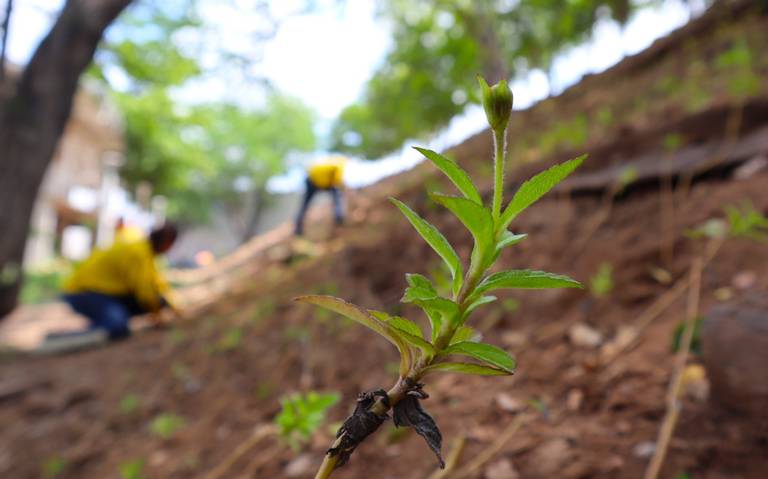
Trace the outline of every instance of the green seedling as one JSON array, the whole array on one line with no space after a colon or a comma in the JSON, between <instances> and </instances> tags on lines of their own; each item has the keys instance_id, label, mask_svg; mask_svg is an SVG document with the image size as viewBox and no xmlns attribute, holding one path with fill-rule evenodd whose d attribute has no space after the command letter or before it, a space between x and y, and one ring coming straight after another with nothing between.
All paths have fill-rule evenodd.
<instances>
[{"instance_id":1,"label":"green seedling","mask_svg":"<svg viewBox=\"0 0 768 479\"><path fill-rule=\"evenodd\" d=\"M140 404L140 400L137 394L130 393L123 396L120 401L119 405L119 409L121 413L128 415L133 413L138 410Z\"/></svg>"},{"instance_id":2,"label":"green seedling","mask_svg":"<svg viewBox=\"0 0 768 479\"><path fill-rule=\"evenodd\" d=\"M308 394L293 394L281 400L282 409L275 419L280 435L289 445L295 451L299 450L301 446L309 441L312 436L325 421L327 410L339 400L338 393L320 394L311 390Z\"/></svg>"},{"instance_id":3,"label":"green seedling","mask_svg":"<svg viewBox=\"0 0 768 479\"><path fill-rule=\"evenodd\" d=\"M442 436L434 420L421 406L421 401L427 398L422 381L434 374L451 372L488 376L506 376L514 373L516 362L509 353L494 345L478 342L470 318L473 312L497 299L491 293L500 289L580 288L580 284L567 276L525 269L490 272L503 250L525 239L526 235L512 233L508 228L516 217L574 171L584 161L582 157L554 166L523 183L508 203L503 207L507 128L512 106L512 94L505 81L491 87L479 77L485 112L492 130L495 148L493 194L490 204L486 203L467 173L456 163L434 151L416 148L448 177L461 194L457 196L432 193L431 198L455 215L471 234L474 246L467 266L460 258L455 249L438 229L405 204L395 199L390 199L425 241L445 263L451 274L451 284L447 294L439 294L431 278L415 273L406 275L407 287L401 301L422 308L432 330L427 335L413 320L379 311L366 309L332 296L315 295L298 297L297 301L316 305L344 316L372 330L393 344L400 353L398 376L394 386L387 391L383 389L362 393L358 398L354 413L343 423L315 478L323 479L348 461L353 451L389 417L387 413L392 408L394 424L399 427L411 427L423 437L444 468L441 452Z\"/></svg>"},{"instance_id":4,"label":"green seedling","mask_svg":"<svg viewBox=\"0 0 768 479\"><path fill-rule=\"evenodd\" d=\"M694 320L693 327L693 333L690 348L690 352L695 355L701 354L701 331L703 320L703 318L699 317ZM680 322L674 331L671 348L675 354L679 351L686 324L685 322Z\"/></svg>"},{"instance_id":5,"label":"green seedling","mask_svg":"<svg viewBox=\"0 0 768 479\"><path fill-rule=\"evenodd\" d=\"M144 472L145 460L140 458L128 461L121 463L118 467L119 474L121 479L144 479L145 477Z\"/></svg>"},{"instance_id":6,"label":"green seedling","mask_svg":"<svg viewBox=\"0 0 768 479\"><path fill-rule=\"evenodd\" d=\"M45 479L54 479L58 477L63 473L67 466L67 461L63 458L59 456L54 456L45 460L42 466L42 477Z\"/></svg>"},{"instance_id":7,"label":"green seedling","mask_svg":"<svg viewBox=\"0 0 768 479\"><path fill-rule=\"evenodd\" d=\"M725 208L726 215L730 235L736 237L745 237L760 241L765 241L768 237L768 218L759 211L749 202L744 202L741 207L731 206Z\"/></svg>"},{"instance_id":8,"label":"green seedling","mask_svg":"<svg viewBox=\"0 0 768 479\"><path fill-rule=\"evenodd\" d=\"M241 328L232 328L227 331L219 340L216 346L216 350L222 352L232 351L238 348L242 342L243 332Z\"/></svg>"},{"instance_id":9,"label":"green seedling","mask_svg":"<svg viewBox=\"0 0 768 479\"><path fill-rule=\"evenodd\" d=\"M613 268L611 264L603 261L600 265L597 272L590 278L590 290L594 297L600 298L607 296L613 289L614 284L613 281Z\"/></svg>"},{"instance_id":10,"label":"green seedling","mask_svg":"<svg viewBox=\"0 0 768 479\"><path fill-rule=\"evenodd\" d=\"M186 422L184 418L173 414L164 413L154 418L150 425L150 429L153 434L165 440L170 439L176 434L176 432L185 426Z\"/></svg>"}]
</instances>

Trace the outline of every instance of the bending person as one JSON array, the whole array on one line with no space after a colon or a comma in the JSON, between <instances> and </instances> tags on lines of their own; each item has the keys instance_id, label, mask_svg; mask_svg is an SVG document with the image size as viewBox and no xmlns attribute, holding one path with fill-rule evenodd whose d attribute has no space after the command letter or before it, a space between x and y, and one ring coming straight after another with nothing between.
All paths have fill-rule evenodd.
<instances>
[{"instance_id":1,"label":"bending person","mask_svg":"<svg viewBox=\"0 0 768 479\"><path fill-rule=\"evenodd\" d=\"M177 229L173 224L167 223L151 232L148 238L131 241L117 241L109 248L95 251L83 262L65 282L62 299L76 312L88 318L91 330L103 330L110 339L121 339L130 335L129 321L133 316L150 313L150 322L160 323L160 310L169 306L178 317L179 313L169 300L170 288L158 270L155 263L156 256L166 253L173 245L178 235Z\"/></svg>"},{"instance_id":2,"label":"bending person","mask_svg":"<svg viewBox=\"0 0 768 479\"><path fill-rule=\"evenodd\" d=\"M336 224L339 225L343 223L344 219L342 191L344 187L343 176L346 159L342 157L330 157L321 162L311 165L307 172L305 193L303 199L299 212L296 219L295 229L295 233L298 237L303 234L303 224L310 203L312 199L318 191L324 191L329 192L332 196L334 207L334 219Z\"/></svg>"}]
</instances>

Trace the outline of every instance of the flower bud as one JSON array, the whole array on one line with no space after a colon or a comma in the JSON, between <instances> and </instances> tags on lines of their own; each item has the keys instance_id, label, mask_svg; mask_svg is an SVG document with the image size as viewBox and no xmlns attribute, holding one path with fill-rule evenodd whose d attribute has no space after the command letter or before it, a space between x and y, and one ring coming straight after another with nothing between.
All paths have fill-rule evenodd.
<instances>
[{"instance_id":1,"label":"flower bud","mask_svg":"<svg viewBox=\"0 0 768 479\"><path fill-rule=\"evenodd\" d=\"M483 106L490 126L495 131L503 131L507 126L512 108L513 104L513 95L505 80L501 80L497 85L489 86L483 77L477 76L481 89Z\"/></svg>"}]
</instances>

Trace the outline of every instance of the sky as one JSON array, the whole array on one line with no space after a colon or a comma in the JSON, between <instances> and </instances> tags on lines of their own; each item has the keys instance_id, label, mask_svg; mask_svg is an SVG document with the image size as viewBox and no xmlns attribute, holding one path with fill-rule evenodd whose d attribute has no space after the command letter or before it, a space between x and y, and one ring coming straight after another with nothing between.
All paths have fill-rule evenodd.
<instances>
[{"instance_id":1,"label":"sky","mask_svg":"<svg viewBox=\"0 0 768 479\"><path fill-rule=\"evenodd\" d=\"M265 75L284 92L299 98L318 113L318 133L327 133L333 118L345 107L360 97L365 84L392 44L388 25L375 17L375 1L357 0L338 3L334 0L317 0L322 8L307 15L286 15L296 9L297 0L275 1L277 15L284 18L277 35L266 44L261 61L254 73ZM557 94L586 74L601 71L629 55L644 49L653 41L688 21L691 10L680 0L667 0L662 7L642 10L622 30L613 22L606 21L598 26L591 42L568 51L558 57L553 68L554 83L551 90L545 73L537 72L512 83L516 109L526 108L553 92ZM12 63L25 64L63 4L63 0L16 0L9 37L8 56ZM252 0L234 0L234 8L215 0L203 0L202 14L205 20L221 27L223 41L230 45L242 44L253 29L254 15L244 14ZM348 167L346 180L351 187L359 187L414 165L421 160L409 147L377 162L352 161ZM442 151L486 127L481 107L475 106L453 120L448 127L425 146ZM247 93L236 91L224 80L213 77L184 89L178 93L179 98L216 98L235 94L245 102L249 100ZM270 183L272 191L292 191L302 185L303 167L297 165ZM703 9L703 0L691 0L692 11L699 14Z\"/></svg>"}]
</instances>

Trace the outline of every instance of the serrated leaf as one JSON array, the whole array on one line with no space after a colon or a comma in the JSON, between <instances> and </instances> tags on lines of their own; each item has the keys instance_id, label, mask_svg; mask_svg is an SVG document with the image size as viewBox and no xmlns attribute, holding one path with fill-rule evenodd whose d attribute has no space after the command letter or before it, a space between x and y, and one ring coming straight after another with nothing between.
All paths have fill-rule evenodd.
<instances>
[{"instance_id":1,"label":"serrated leaf","mask_svg":"<svg viewBox=\"0 0 768 479\"><path fill-rule=\"evenodd\" d=\"M535 202L559 183L571 174L585 159L587 155L583 155L579 157L554 166L534 176L534 177L523 183L505 209L500 218L500 224L496 227L500 230L506 230L509 225L516 216Z\"/></svg>"},{"instance_id":2,"label":"serrated leaf","mask_svg":"<svg viewBox=\"0 0 768 479\"><path fill-rule=\"evenodd\" d=\"M468 356L485 363L491 366L505 371L509 373L513 373L516 366L516 362L507 352L502 349L487 343L483 343L465 341L452 344L440 353L442 354L455 354Z\"/></svg>"},{"instance_id":3,"label":"serrated leaf","mask_svg":"<svg viewBox=\"0 0 768 479\"><path fill-rule=\"evenodd\" d=\"M431 330L431 340L433 344L439 335L442 329L443 319L443 315L440 311L435 311L425 310L430 322Z\"/></svg>"},{"instance_id":4,"label":"serrated leaf","mask_svg":"<svg viewBox=\"0 0 768 479\"><path fill-rule=\"evenodd\" d=\"M507 247L518 243L524 239L529 235L525 234L514 234L507 230L505 230L502 234L501 238L497 244L497 249L501 250Z\"/></svg>"},{"instance_id":5,"label":"serrated leaf","mask_svg":"<svg viewBox=\"0 0 768 479\"><path fill-rule=\"evenodd\" d=\"M294 298L294 301L316 305L340 314L372 330L385 338L395 345L400 352L401 356L400 372L401 376L407 374L413 361L411 350L407 343L394 331L392 327L373 316L368 311L342 299L331 296L321 295L308 295Z\"/></svg>"},{"instance_id":6,"label":"serrated leaf","mask_svg":"<svg viewBox=\"0 0 768 479\"><path fill-rule=\"evenodd\" d=\"M495 245L494 236L494 228L493 219L490 211L485 207L465 198L438 194L431 194L432 199L441 204L454 213L470 232L474 238L475 244L472 254L472 263L478 267L483 267L483 263L488 260L492 249Z\"/></svg>"},{"instance_id":7,"label":"serrated leaf","mask_svg":"<svg viewBox=\"0 0 768 479\"><path fill-rule=\"evenodd\" d=\"M461 288L463 279L463 271L459 257L453 248L444 236L432 225L426 221L417 214L409 207L395 198L390 198L390 200L403 214L422 237L444 261L448 267L452 275L453 281L452 289L454 294L457 294Z\"/></svg>"},{"instance_id":8,"label":"serrated leaf","mask_svg":"<svg viewBox=\"0 0 768 479\"><path fill-rule=\"evenodd\" d=\"M498 376L507 375L511 374L503 370L487 366L468 363L443 362L431 365L423 369L424 375L425 375L435 372L450 372L476 375L493 376Z\"/></svg>"},{"instance_id":9,"label":"serrated leaf","mask_svg":"<svg viewBox=\"0 0 768 479\"><path fill-rule=\"evenodd\" d=\"M482 296L474 300L467 308L464 314L465 318L472 313L476 309L481 306L492 302L498 299L494 296L486 295L488 296Z\"/></svg>"},{"instance_id":10,"label":"serrated leaf","mask_svg":"<svg viewBox=\"0 0 768 479\"><path fill-rule=\"evenodd\" d=\"M383 321L392 328L395 333L405 342L423 351L426 355L433 356L436 354L435 350L432 344L423 339L423 334L420 327L412 321L399 316L391 316L384 312L369 310L371 314Z\"/></svg>"},{"instance_id":11,"label":"serrated leaf","mask_svg":"<svg viewBox=\"0 0 768 479\"><path fill-rule=\"evenodd\" d=\"M530 289L559 288L582 288L582 285L577 281L566 276L542 271L530 270L510 270L492 274L483 280L478 286L474 294L479 295L492 290L503 288Z\"/></svg>"},{"instance_id":12,"label":"serrated leaf","mask_svg":"<svg viewBox=\"0 0 768 479\"><path fill-rule=\"evenodd\" d=\"M452 182L466 198L478 204L482 205L482 198L471 180L468 174L453 161L445 157L434 151L417 147L413 147L421 153L440 169Z\"/></svg>"},{"instance_id":13,"label":"serrated leaf","mask_svg":"<svg viewBox=\"0 0 768 479\"><path fill-rule=\"evenodd\" d=\"M481 335L479 332L468 326L462 325L456 331L451 339L450 344L466 341L470 341L475 342L479 339Z\"/></svg>"},{"instance_id":14,"label":"serrated leaf","mask_svg":"<svg viewBox=\"0 0 768 479\"><path fill-rule=\"evenodd\" d=\"M441 297L438 297L427 300L418 300L413 303L420 307L428 313L431 312L439 312L445 317L452 318L457 316L459 312L459 308L457 304L450 300Z\"/></svg>"},{"instance_id":15,"label":"serrated leaf","mask_svg":"<svg viewBox=\"0 0 768 479\"><path fill-rule=\"evenodd\" d=\"M405 293L401 301L406 303L421 300L429 300L437 297L437 292L431 282L424 276L417 274L406 274L406 280L410 286L406 288Z\"/></svg>"},{"instance_id":16,"label":"serrated leaf","mask_svg":"<svg viewBox=\"0 0 768 479\"><path fill-rule=\"evenodd\" d=\"M406 280L409 285L415 287L419 287L433 290L435 289L431 281L426 277L420 274L416 273L406 273Z\"/></svg>"}]
</instances>

